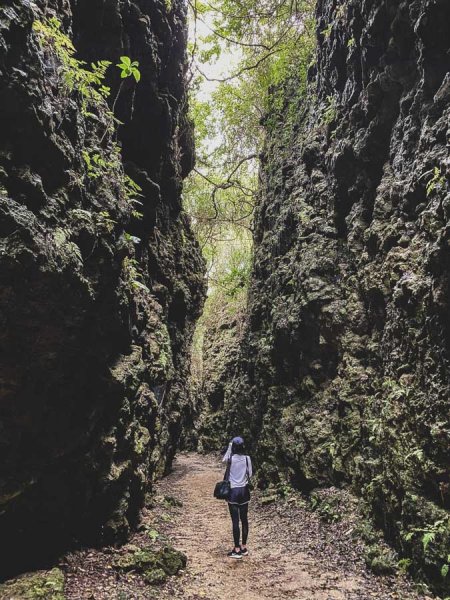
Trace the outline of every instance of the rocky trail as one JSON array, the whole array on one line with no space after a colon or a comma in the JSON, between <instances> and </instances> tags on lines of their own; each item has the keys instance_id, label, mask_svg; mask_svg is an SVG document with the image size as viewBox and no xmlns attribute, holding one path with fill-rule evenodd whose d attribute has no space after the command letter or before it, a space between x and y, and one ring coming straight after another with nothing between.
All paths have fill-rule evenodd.
<instances>
[{"instance_id":1,"label":"rocky trail","mask_svg":"<svg viewBox=\"0 0 450 600\"><path fill-rule=\"evenodd\" d=\"M412 583L401 576L378 576L366 570L359 541L351 536L353 527L345 518L335 523L326 523L317 515L292 501L280 500L269 504L259 493L254 493L250 513L249 557L237 561L226 558L226 552L231 546L231 526L226 504L214 499L211 493L215 483L222 475L222 466L215 458L196 454L180 454L175 463L173 472L159 483L150 507L146 510L140 530L124 548L77 552L68 556L62 566L66 574L65 597L69 600L136 600L180 598L187 600L228 600L232 598L243 598L247 600L284 599L307 600L426 600L431 598L415 591ZM118 572L113 565L125 553L150 545L170 544L187 555L187 567L161 585L149 585L136 571Z\"/></svg>"}]
</instances>

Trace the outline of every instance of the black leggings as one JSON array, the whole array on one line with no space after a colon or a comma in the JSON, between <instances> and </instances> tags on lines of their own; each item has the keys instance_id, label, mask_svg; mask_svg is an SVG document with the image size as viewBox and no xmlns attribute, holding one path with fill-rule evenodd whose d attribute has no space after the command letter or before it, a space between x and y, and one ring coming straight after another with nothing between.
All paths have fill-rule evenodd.
<instances>
[{"instance_id":1,"label":"black leggings","mask_svg":"<svg viewBox=\"0 0 450 600\"><path fill-rule=\"evenodd\" d=\"M240 530L239 519L242 523L242 544L246 545L247 541L249 528L248 521L248 504L237 505L235 504L228 504L233 526L233 535L235 548L240 546Z\"/></svg>"}]
</instances>

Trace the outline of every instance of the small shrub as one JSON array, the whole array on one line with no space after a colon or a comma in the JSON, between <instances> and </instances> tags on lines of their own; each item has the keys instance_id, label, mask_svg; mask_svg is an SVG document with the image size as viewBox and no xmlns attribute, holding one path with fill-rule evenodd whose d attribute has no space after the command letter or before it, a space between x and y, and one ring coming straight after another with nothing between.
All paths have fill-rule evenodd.
<instances>
[{"instance_id":1,"label":"small shrub","mask_svg":"<svg viewBox=\"0 0 450 600\"><path fill-rule=\"evenodd\" d=\"M338 522L342 518L337 506L338 500L335 498L331 498L330 500L326 500L318 494L313 492L310 498L310 506L311 510L315 512L319 515L321 519L328 523Z\"/></svg>"}]
</instances>

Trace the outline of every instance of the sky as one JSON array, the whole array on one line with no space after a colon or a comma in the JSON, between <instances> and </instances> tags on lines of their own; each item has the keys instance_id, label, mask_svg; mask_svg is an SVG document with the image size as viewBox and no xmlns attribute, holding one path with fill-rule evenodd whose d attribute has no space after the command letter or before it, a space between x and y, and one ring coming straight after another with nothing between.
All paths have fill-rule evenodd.
<instances>
[{"instance_id":1,"label":"sky","mask_svg":"<svg viewBox=\"0 0 450 600\"><path fill-rule=\"evenodd\" d=\"M202 72L210 79L218 79L226 77L235 72L241 55L239 48L235 47L229 48L224 44L219 59L199 65ZM189 13L189 39L191 46L197 37L197 48L200 50L204 49L206 43L201 41L212 33L212 15L208 13L198 18L195 24L191 10ZM214 81L209 81L203 78L200 87L198 95L200 101L208 101L219 83Z\"/></svg>"}]
</instances>

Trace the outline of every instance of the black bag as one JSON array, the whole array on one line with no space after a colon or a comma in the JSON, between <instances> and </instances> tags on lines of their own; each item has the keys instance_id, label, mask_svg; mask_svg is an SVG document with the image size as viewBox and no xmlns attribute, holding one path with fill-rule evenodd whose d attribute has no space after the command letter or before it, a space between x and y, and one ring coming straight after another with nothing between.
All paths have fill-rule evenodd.
<instances>
[{"instance_id":1,"label":"black bag","mask_svg":"<svg viewBox=\"0 0 450 600\"><path fill-rule=\"evenodd\" d=\"M231 464L231 460L229 460L227 466L224 476L224 481L218 482L215 486L214 493L214 497L218 499L228 500L230 496L231 489L231 485L229 480L229 476Z\"/></svg>"}]
</instances>

